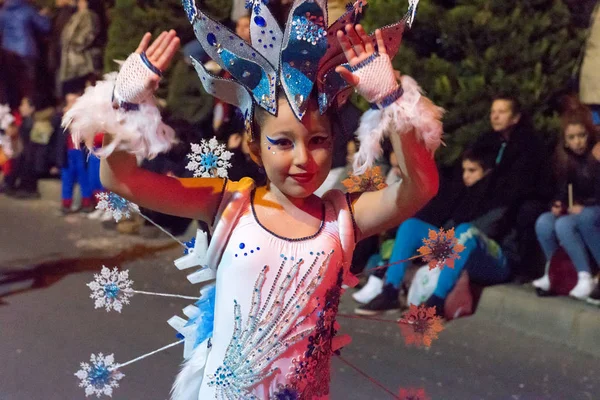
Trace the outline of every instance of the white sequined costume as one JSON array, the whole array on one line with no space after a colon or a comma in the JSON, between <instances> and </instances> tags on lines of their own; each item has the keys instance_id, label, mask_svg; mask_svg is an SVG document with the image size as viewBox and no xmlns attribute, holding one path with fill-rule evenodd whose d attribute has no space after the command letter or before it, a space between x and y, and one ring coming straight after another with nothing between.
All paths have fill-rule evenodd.
<instances>
[{"instance_id":1,"label":"white sequined costume","mask_svg":"<svg viewBox=\"0 0 600 400\"><path fill-rule=\"evenodd\" d=\"M254 186L250 179L244 179L243 184L231 182L227 185L221 217L225 219L218 223L231 224L228 237L217 270L214 330L197 399L327 399L329 392L330 362L333 351L332 340L336 333L335 322L342 282L354 247L353 223L345 195L338 191L332 191L323 196L323 218L321 227L315 235L299 240L292 240L277 236L263 227L254 214L252 202ZM219 241L219 226L212 241Z\"/></svg>"}]
</instances>

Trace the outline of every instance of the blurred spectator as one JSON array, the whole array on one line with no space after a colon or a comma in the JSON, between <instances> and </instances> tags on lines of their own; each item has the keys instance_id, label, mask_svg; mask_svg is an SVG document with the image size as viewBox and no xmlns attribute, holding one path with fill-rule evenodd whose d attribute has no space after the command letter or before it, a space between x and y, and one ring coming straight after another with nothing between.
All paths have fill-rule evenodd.
<instances>
[{"instance_id":1,"label":"blurred spectator","mask_svg":"<svg viewBox=\"0 0 600 400\"><path fill-rule=\"evenodd\" d=\"M441 272L438 283L433 295L425 302L429 306L436 306L437 314L444 315L444 301L458 280L463 269L468 271L471 280L477 283L487 285L501 283L509 279L512 263L511 249L514 245L511 237L499 229L508 209L500 192L510 188L494 188L493 173L496 153L489 153L486 147L477 147L465 152L462 163L463 169L463 188L451 199L436 199L451 211L448 218L443 225L447 229L454 227L456 236L465 247L459 260L455 261L454 268L444 268ZM374 315L400 308L399 292L409 261L392 265L387 269L385 282L380 293L369 302L354 311L361 315ZM391 264L407 259L413 256L422 244L422 239L428 236L429 230L437 231L437 227L417 218L411 218L400 225L397 232L394 246L390 260Z\"/></svg>"},{"instance_id":2,"label":"blurred spectator","mask_svg":"<svg viewBox=\"0 0 600 400\"><path fill-rule=\"evenodd\" d=\"M596 125L600 125L600 3L598 3L593 13L592 21L589 35L585 46L585 50L580 77L580 98L583 103L589 106L593 114L594 122Z\"/></svg>"},{"instance_id":3,"label":"blurred spectator","mask_svg":"<svg viewBox=\"0 0 600 400\"><path fill-rule=\"evenodd\" d=\"M55 9L52 18L52 30L49 38L48 49L48 69L52 76L55 77L55 93L58 95L61 91L58 78L58 74L61 61L61 36L64 28L67 24L71 17L77 10L74 4L74 0L55 0Z\"/></svg>"},{"instance_id":4,"label":"blurred spectator","mask_svg":"<svg viewBox=\"0 0 600 400\"><path fill-rule=\"evenodd\" d=\"M0 11L0 36L2 40L2 67L6 88L6 96L11 108L16 108L24 97L34 98L36 94L36 75L37 61L39 57L39 51L36 41L36 33L49 33L51 26L50 19L40 14L25 0L6 0L5 4Z\"/></svg>"},{"instance_id":5,"label":"blurred spectator","mask_svg":"<svg viewBox=\"0 0 600 400\"><path fill-rule=\"evenodd\" d=\"M5 137L3 141L3 151L7 159L2 167L3 177L4 175L4 181L0 188L0 192L5 192L8 194L16 192L16 171L18 171L18 162L20 161L23 150L23 144L19 136L19 128L16 122L12 122L7 128L5 132Z\"/></svg>"},{"instance_id":6,"label":"blurred spectator","mask_svg":"<svg viewBox=\"0 0 600 400\"><path fill-rule=\"evenodd\" d=\"M552 178L551 169L547 167L548 153L541 140L533 131L531 124L523 114L519 100L509 95L497 96L492 104L490 115L492 132L483 134L474 146L486 148L495 156L495 168L492 174L492 184L504 198L504 202L509 208L505 229L515 227L519 245L517 265L514 271L516 281L528 281L539 275L543 265L541 251L537 242L534 228L536 219L544 212L552 194Z\"/></svg>"},{"instance_id":7,"label":"blurred spectator","mask_svg":"<svg viewBox=\"0 0 600 400\"><path fill-rule=\"evenodd\" d=\"M21 158L18 164L17 177L18 181L18 189L14 196L23 199L39 198L38 185L38 180L40 176L48 172L49 168L48 145L50 141L53 131L52 121L54 113L54 108L45 103L43 97L39 96L35 103L27 97L23 99L19 108L22 119L19 135L24 144L24 150Z\"/></svg>"},{"instance_id":8,"label":"blurred spectator","mask_svg":"<svg viewBox=\"0 0 600 400\"><path fill-rule=\"evenodd\" d=\"M570 292L571 296L582 299L591 294L594 284L591 272L588 250L600 266L600 155L594 156L593 149L600 149L593 131L589 131L589 110L581 110L563 116L563 131L555 153L555 167L558 184L558 190L550 211L540 216L536 223L536 233L547 260L545 273L543 277L534 281L534 286L544 291L550 291L550 282L549 275L550 261L559 247L563 247L578 272L578 282ZM568 186L572 184L572 198L569 197Z\"/></svg>"},{"instance_id":9,"label":"blurred spectator","mask_svg":"<svg viewBox=\"0 0 600 400\"><path fill-rule=\"evenodd\" d=\"M84 90L87 80L94 80L96 74L101 73L98 69L101 64L101 48L94 47L94 43L100 32L100 25L98 16L88 8L88 0L77 0L77 12L73 14L62 31L61 38L61 58L58 78L61 83L61 87L62 93L72 93Z\"/></svg>"},{"instance_id":10,"label":"blurred spectator","mask_svg":"<svg viewBox=\"0 0 600 400\"><path fill-rule=\"evenodd\" d=\"M72 212L73 200L73 192L75 184L79 184L82 199L81 204L81 211L88 213L94 212L94 207L92 203L92 192L86 168L86 154L73 143L72 138L68 131L58 125L56 127L60 136L62 146L59 146L57 156L57 163L61 170L61 181L62 185L61 194L61 212L65 215ZM65 96L65 106L62 113L66 113L80 96L80 93L70 93Z\"/></svg>"}]
</instances>

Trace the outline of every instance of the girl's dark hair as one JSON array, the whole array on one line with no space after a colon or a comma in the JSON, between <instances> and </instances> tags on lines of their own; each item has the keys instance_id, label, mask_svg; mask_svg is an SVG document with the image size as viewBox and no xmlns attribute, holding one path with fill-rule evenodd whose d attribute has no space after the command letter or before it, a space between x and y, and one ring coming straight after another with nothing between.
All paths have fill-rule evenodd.
<instances>
[{"instance_id":1,"label":"girl's dark hair","mask_svg":"<svg viewBox=\"0 0 600 400\"><path fill-rule=\"evenodd\" d=\"M561 116L561 127L562 129L555 152L554 161L554 165L555 173L560 182L567 179L569 171L575 167L575 161L570 156L571 152L566 147L565 133L568 126L573 125L580 125L584 127L588 135L586 154L587 162L591 164L595 162L595 159L590 151L598 141L598 136L599 132L597 127L593 124L592 114L588 107L580 103L576 104L572 104L568 107L564 109L564 113Z\"/></svg>"}]
</instances>

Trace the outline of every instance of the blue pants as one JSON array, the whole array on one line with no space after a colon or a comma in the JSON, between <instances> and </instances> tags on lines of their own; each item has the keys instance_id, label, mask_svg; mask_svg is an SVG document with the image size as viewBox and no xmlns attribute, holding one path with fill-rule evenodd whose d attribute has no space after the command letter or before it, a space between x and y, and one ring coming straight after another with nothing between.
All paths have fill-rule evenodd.
<instances>
[{"instance_id":1,"label":"blue pants","mask_svg":"<svg viewBox=\"0 0 600 400\"><path fill-rule=\"evenodd\" d=\"M75 149L69 149L67 155L67 165L61 169L62 193L62 201L68 201L72 200L74 186L76 182L79 183L81 192L82 199L91 199L92 194L85 166L84 154L81 150Z\"/></svg>"},{"instance_id":2,"label":"blue pants","mask_svg":"<svg viewBox=\"0 0 600 400\"><path fill-rule=\"evenodd\" d=\"M470 279L474 282L485 285L497 284L508 280L510 273L508 263L499 245L472 225L465 223L455 228L455 234L461 244L465 245L465 249L460 255L460 259L456 260L453 269L446 267L442 270L434 294L441 298L446 298L458 280L462 271L466 269L469 273ZM434 226L420 220L413 218L406 221L399 227L390 261L391 263L414 256L422 243L422 239L427 237L430 229L437 230ZM390 284L399 289L409 262L389 266L386 278L386 284Z\"/></svg>"},{"instance_id":3,"label":"blue pants","mask_svg":"<svg viewBox=\"0 0 600 400\"><path fill-rule=\"evenodd\" d=\"M100 159L96 156L94 154L90 154L88 158L88 164L87 168L88 176L88 181L90 185L91 192L94 194L104 191L103 187L100 180Z\"/></svg>"},{"instance_id":4,"label":"blue pants","mask_svg":"<svg viewBox=\"0 0 600 400\"><path fill-rule=\"evenodd\" d=\"M536 233L540 244L548 261L552 258L559 245L563 247L576 268L580 272L590 272L590 262L587 249L589 249L597 263L600 263L600 206L592 206L584 208L581 214L577 215L574 214L557 217L550 212L545 213L540 216L536 222Z\"/></svg>"}]
</instances>

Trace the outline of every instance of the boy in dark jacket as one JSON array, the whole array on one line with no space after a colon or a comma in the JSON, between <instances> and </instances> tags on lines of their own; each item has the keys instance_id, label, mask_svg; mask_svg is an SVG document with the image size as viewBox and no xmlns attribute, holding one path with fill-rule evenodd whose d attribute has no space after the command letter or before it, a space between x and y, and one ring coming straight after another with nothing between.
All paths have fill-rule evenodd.
<instances>
[{"instance_id":1,"label":"boy in dark jacket","mask_svg":"<svg viewBox=\"0 0 600 400\"><path fill-rule=\"evenodd\" d=\"M467 270L472 281L486 285L504 282L509 278L513 255L512 246L507 239L509 235L504 223L508 207L503 202L503 198L493 190L492 170L494 165L494 155L481 148L475 148L464 153L462 164L463 168L462 187L449 198L436 197L430 207L446 211L443 216L445 229L455 227L455 234L461 244L465 246L460 259L455 261L454 268L444 268L441 272L435 294L426 302L431 306L436 306L437 312L442 315L444 300L458 280L463 269ZM387 271L385 283L380 294L365 305L355 309L356 313L362 315L373 315L400 308L398 299L400 286L404 278L405 271L410 261L389 266ZM428 236L429 230L437 231L437 227L417 218L412 218L405 221L398 229L390 264L413 257L422 243L422 239Z\"/></svg>"}]
</instances>

